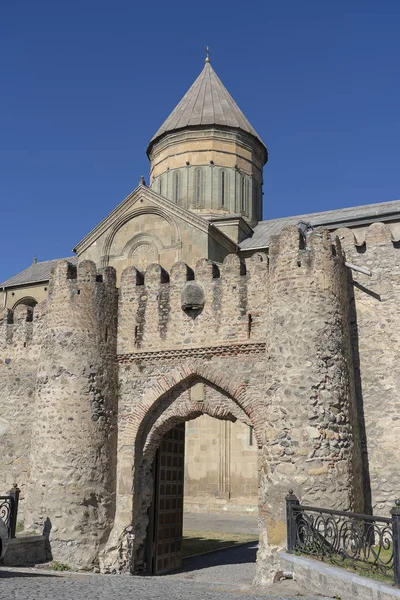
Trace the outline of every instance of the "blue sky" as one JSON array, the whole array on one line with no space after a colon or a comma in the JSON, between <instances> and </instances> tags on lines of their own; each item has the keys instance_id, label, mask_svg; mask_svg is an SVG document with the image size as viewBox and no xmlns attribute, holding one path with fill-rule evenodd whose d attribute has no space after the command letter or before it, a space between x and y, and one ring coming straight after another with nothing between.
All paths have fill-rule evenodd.
<instances>
[{"instance_id":1,"label":"blue sky","mask_svg":"<svg viewBox=\"0 0 400 600\"><path fill-rule=\"evenodd\" d=\"M268 147L270 158L264 173L264 218L400 199L400 75L400 0L301 0L226 0L205 2L112 0L34 0L0 0L0 193L2 226L0 260L0 281L29 266L35 254L39 260L69 256L74 245L135 188L142 173L147 174L146 144L203 68L205 45L211 46L213 67Z\"/></svg>"}]
</instances>

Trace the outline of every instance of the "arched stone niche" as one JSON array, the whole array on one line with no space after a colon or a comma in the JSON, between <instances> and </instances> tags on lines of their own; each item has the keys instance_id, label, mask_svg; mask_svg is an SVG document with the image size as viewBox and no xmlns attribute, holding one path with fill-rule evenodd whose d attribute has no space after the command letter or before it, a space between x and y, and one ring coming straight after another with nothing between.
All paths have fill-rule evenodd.
<instances>
[{"instance_id":1,"label":"arched stone niche","mask_svg":"<svg viewBox=\"0 0 400 600\"><path fill-rule=\"evenodd\" d=\"M149 234L141 233L134 236L126 245L123 251L123 255L126 259L127 265L136 267L138 270L143 272L149 264L156 263L160 263L160 256L163 250L163 245L161 240L154 234Z\"/></svg>"},{"instance_id":2,"label":"arched stone niche","mask_svg":"<svg viewBox=\"0 0 400 600\"><path fill-rule=\"evenodd\" d=\"M162 264L164 268L168 269L181 258L181 236L179 228L173 219L163 211L156 209L146 208L138 209L120 219L108 236L103 249L103 255L106 259L107 264L117 269L118 282L123 269L128 266L134 266L142 272L150 263L157 263Z\"/></svg>"}]
</instances>

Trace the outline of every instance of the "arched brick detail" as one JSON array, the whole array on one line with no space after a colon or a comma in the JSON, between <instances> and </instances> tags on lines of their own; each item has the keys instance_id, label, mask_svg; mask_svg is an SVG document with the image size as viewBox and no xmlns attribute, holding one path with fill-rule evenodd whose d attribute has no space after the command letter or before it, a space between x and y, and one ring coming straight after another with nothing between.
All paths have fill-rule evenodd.
<instances>
[{"instance_id":1,"label":"arched brick detail","mask_svg":"<svg viewBox=\"0 0 400 600\"><path fill-rule=\"evenodd\" d=\"M160 376L151 388L145 394L141 400L135 407L133 414L120 417L119 432L119 447L135 444L137 435L148 414L152 411L161 398L172 391L179 385L192 379L199 378L214 385L230 397L244 412L253 427L258 447L262 446L262 432L263 414L262 407L257 405L257 401L248 395L247 385L239 378L233 378L222 372L216 372L211 365L198 362L194 362L189 364L181 365ZM188 407L188 415L182 415L182 420L190 420L189 412L193 409Z\"/></svg>"},{"instance_id":2,"label":"arched brick detail","mask_svg":"<svg viewBox=\"0 0 400 600\"><path fill-rule=\"evenodd\" d=\"M164 434L168 432L173 427L183 422L197 418L203 415L207 415L214 418L234 421L239 420L250 425L250 420L241 408L237 406L233 399L226 395L226 401L222 404L217 404L207 401L187 404L187 402L181 403L175 402L167 409L163 413L150 428L145 437L143 448L143 458L146 460L152 460ZM233 411L231 405L234 404Z\"/></svg>"},{"instance_id":3,"label":"arched brick detail","mask_svg":"<svg viewBox=\"0 0 400 600\"><path fill-rule=\"evenodd\" d=\"M139 207L134 209L126 214L124 214L112 225L104 243L103 254L104 262L108 263L110 250L115 236L119 230L124 224L138 216L149 214L154 214L163 218L169 223L174 230L176 240L178 244L181 242L181 235L180 230L176 221L168 212L160 207L154 206L147 206L145 207Z\"/></svg>"},{"instance_id":4,"label":"arched brick detail","mask_svg":"<svg viewBox=\"0 0 400 600\"><path fill-rule=\"evenodd\" d=\"M126 527L127 519L131 519L131 527L135 534L130 550L131 569L134 569L144 543L149 520L148 509L152 501L154 485L152 467L155 453L164 434L177 424L199 417L206 414L214 418L234 421L239 420L253 426L258 448L258 460L261 461L262 433L264 421L261 403L253 386L249 386L237 377L229 377L223 372L218 372L209 364L194 360L191 364L180 365L159 377L137 405L131 415L120 416L119 431L119 486L117 490L117 509L119 522ZM221 397L216 403L213 393L208 399L206 390L204 399L196 401L191 396L189 391L196 383L201 383L219 393ZM132 488L125 487L131 475L133 476ZM128 506L131 510L130 515L127 511Z\"/></svg>"}]
</instances>

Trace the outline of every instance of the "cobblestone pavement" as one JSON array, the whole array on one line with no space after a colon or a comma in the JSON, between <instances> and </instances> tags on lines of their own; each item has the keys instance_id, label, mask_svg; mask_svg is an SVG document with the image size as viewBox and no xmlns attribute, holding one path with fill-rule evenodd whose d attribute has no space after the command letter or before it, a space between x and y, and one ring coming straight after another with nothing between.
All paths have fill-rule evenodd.
<instances>
[{"instance_id":1,"label":"cobblestone pavement","mask_svg":"<svg viewBox=\"0 0 400 600\"><path fill-rule=\"evenodd\" d=\"M277 590L242 589L235 586L187 581L178 578L158 577L133 577L125 575L100 575L73 573L57 574L31 569L27 570L13 570L0 568L0 600L121 600L125 599L146 600L188 600L229 600L233 597L239 600L265 600L269 599L284 600L295 597L299 598L299 592L285 588L285 584L277 584ZM303 600L321 600L321 597L307 595L302 597Z\"/></svg>"},{"instance_id":2,"label":"cobblestone pavement","mask_svg":"<svg viewBox=\"0 0 400 600\"><path fill-rule=\"evenodd\" d=\"M308 594L292 581L285 581L267 588L256 588L251 585L255 567L255 545L249 544L242 547L218 552L186 560L182 571L161 577L134 577L126 575L99 575L83 573L59 573L40 568L30 569L0 568L0 600L123 600L127 599L146 600L229 600L233 598L239 600L287 600L295 597L304 600L321 600L321 598Z\"/></svg>"},{"instance_id":3,"label":"cobblestone pavement","mask_svg":"<svg viewBox=\"0 0 400 600\"><path fill-rule=\"evenodd\" d=\"M182 570L168 575L167 577L173 579L190 580L203 583L211 583L227 585L233 585L243 589L251 588L254 578L256 570L256 563L257 543L250 543L245 545L217 551L185 559Z\"/></svg>"}]
</instances>

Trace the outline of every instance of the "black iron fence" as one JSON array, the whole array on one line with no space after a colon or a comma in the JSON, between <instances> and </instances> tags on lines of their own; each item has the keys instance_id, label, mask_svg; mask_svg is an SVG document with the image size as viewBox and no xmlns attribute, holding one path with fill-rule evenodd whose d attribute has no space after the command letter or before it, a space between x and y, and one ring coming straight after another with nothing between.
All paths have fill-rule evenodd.
<instances>
[{"instance_id":1,"label":"black iron fence","mask_svg":"<svg viewBox=\"0 0 400 600\"><path fill-rule=\"evenodd\" d=\"M9 538L15 538L16 534L17 517L18 511L19 497L20 491L17 485L15 483L13 487L6 496L0 496L0 517L3 521L7 529Z\"/></svg>"},{"instance_id":2,"label":"black iron fence","mask_svg":"<svg viewBox=\"0 0 400 600\"><path fill-rule=\"evenodd\" d=\"M395 505L391 511L391 517L384 517L334 510L302 505L291 489L286 499L287 527L287 548L290 553L298 552L302 554L310 555L321 560L328 560L335 565L347 568L352 567L360 572L364 570L370 574L374 572L392 579L397 587L400 587L400 500L396 500Z\"/></svg>"}]
</instances>

